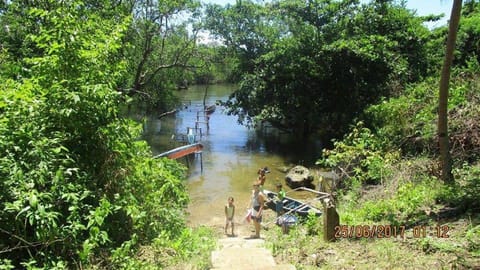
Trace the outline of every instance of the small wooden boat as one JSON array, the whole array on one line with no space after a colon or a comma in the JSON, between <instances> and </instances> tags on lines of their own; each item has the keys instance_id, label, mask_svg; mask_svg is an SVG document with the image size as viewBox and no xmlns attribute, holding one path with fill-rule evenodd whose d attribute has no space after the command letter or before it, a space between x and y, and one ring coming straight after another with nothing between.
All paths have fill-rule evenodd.
<instances>
[{"instance_id":1,"label":"small wooden boat","mask_svg":"<svg viewBox=\"0 0 480 270\"><path fill-rule=\"evenodd\" d=\"M300 216L304 217L308 216L310 212L314 213L316 216L320 216L322 213L320 210L306 203L299 201L301 200L294 199L290 197L284 197L283 201L283 209L284 213L296 214ZM263 190L263 192L266 196L268 200L266 204L269 208L275 211L276 210L275 201L277 197L277 193L267 190Z\"/></svg>"},{"instance_id":2,"label":"small wooden boat","mask_svg":"<svg viewBox=\"0 0 480 270\"><path fill-rule=\"evenodd\" d=\"M216 110L216 106L214 103L213 105L207 106L205 109L205 113L207 114L211 114Z\"/></svg>"},{"instance_id":3,"label":"small wooden boat","mask_svg":"<svg viewBox=\"0 0 480 270\"><path fill-rule=\"evenodd\" d=\"M160 154L154 157L155 158L166 157L170 159L176 159L194 153L202 152L203 146L201 143L195 143L193 144L185 145Z\"/></svg>"}]
</instances>

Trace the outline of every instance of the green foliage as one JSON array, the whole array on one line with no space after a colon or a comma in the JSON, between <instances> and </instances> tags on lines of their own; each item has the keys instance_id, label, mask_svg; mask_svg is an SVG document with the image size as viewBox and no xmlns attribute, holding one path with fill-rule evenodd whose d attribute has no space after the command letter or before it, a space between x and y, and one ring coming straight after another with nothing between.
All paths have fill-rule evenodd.
<instances>
[{"instance_id":1,"label":"green foliage","mask_svg":"<svg viewBox=\"0 0 480 270\"><path fill-rule=\"evenodd\" d=\"M480 180L478 166L465 165L459 169L454 169L456 185L445 185L439 182L437 178L428 175L428 171L423 168L424 172L415 171L415 174L403 172L392 178L389 182L398 182L397 187L391 183L388 183L382 188L378 198L374 200L368 200L358 197L347 200L347 196L344 197L341 204L342 208L341 213L342 224L361 224L367 222L386 222L396 225L407 225L424 218L427 213L437 210L439 204L454 207L459 207L469 211L468 209L475 209L478 205L480 191L478 178ZM409 167L405 169L407 171L417 169L421 169L407 164L414 162L410 160L405 160L395 166L397 171L402 170L398 167L403 163ZM394 177L404 177L397 179Z\"/></svg>"},{"instance_id":2,"label":"green foliage","mask_svg":"<svg viewBox=\"0 0 480 270\"><path fill-rule=\"evenodd\" d=\"M175 242L173 245L173 247L179 255L179 259L187 260L194 264L200 269L207 269L210 265L210 256L211 252L216 246L216 242L213 236L214 231L210 228L204 227L200 227L195 229L184 229L181 235Z\"/></svg>"},{"instance_id":3,"label":"green foliage","mask_svg":"<svg viewBox=\"0 0 480 270\"><path fill-rule=\"evenodd\" d=\"M480 225L475 225L477 226L470 225L470 227L467 231L465 235L465 237L468 243L468 250L472 252L477 256L480 255Z\"/></svg>"},{"instance_id":4,"label":"green foliage","mask_svg":"<svg viewBox=\"0 0 480 270\"><path fill-rule=\"evenodd\" d=\"M132 239L127 241L123 242L121 246L112 251L110 264L112 268L119 269L147 269L147 263L136 258L135 254L138 250L136 247L138 239L136 235L132 235Z\"/></svg>"},{"instance_id":5,"label":"green foliage","mask_svg":"<svg viewBox=\"0 0 480 270\"><path fill-rule=\"evenodd\" d=\"M294 258L303 252L305 247L307 247L306 243L310 242L309 240L311 237L306 231L303 226L294 226L289 228L288 234L284 234L280 226L275 226L275 228L266 232L269 236L268 247L272 250L273 256L278 257L288 257L293 256ZM322 237L321 235L317 235L318 238Z\"/></svg>"},{"instance_id":6,"label":"green foliage","mask_svg":"<svg viewBox=\"0 0 480 270\"><path fill-rule=\"evenodd\" d=\"M377 222L386 221L390 224L397 225L408 225L424 215L423 209L429 208L433 208L434 205L441 189L438 185L436 179L430 179L426 178L418 182L407 182L400 186L393 197L379 200L366 201L358 208L358 204L352 209L347 209L345 215L342 215L342 223L351 224L372 221Z\"/></svg>"},{"instance_id":7,"label":"green foliage","mask_svg":"<svg viewBox=\"0 0 480 270\"><path fill-rule=\"evenodd\" d=\"M453 207L462 207L466 209L474 209L479 206L480 196L480 168L477 163L477 165L470 165L466 163L462 166L454 169L453 172L456 180L454 185L450 185L444 188L441 192L438 197L438 201L444 204L449 205Z\"/></svg>"},{"instance_id":8,"label":"green foliage","mask_svg":"<svg viewBox=\"0 0 480 270\"><path fill-rule=\"evenodd\" d=\"M321 222L319 222L319 218L312 212L310 212L307 217L304 223L305 228L306 226L307 234L310 235L317 235L323 232L323 227Z\"/></svg>"},{"instance_id":9,"label":"green foliage","mask_svg":"<svg viewBox=\"0 0 480 270\"><path fill-rule=\"evenodd\" d=\"M364 115L365 121L375 132L384 149L402 148L403 154L413 154L424 153L433 154L437 152L436 138L438 91L438 80L430 78L420 83L407 87L402 96L392 98L371 106L366 110ZM475 78L477 73L473 67L471 70L459 69L454 72L459 75L453 79L451 83L448 107L450 116L449 124L451 131L452 151L455 157L461 159L472 159L476 154L468 149L479 149L475 142L476 136L471 137L472 127L480 116L479 111L476 104L479 96L477 79L469 79L470 77ZM472 67L476 66L472 62Z\"/></svg>"},{"instance_id":10,"label":"green foliage","mask_svg":"<svg viewBox=\"0 0 480 270\"><path fill-rule=\"evenodd\" d=\"M215 4L207 5L205 11L204 28L209 30L215 37L223 39L225 44L229 47L238 58L239 64L237 72L246 73L250 73L254 71L256 66L256 60L262 55L270 50L273 43L280 36L281 28L276 22L276 18L272 15L272 10L250 0L238 2L233 5L226 5L225 7Z\"/></svg>"},{"instance_id":11,"label":"green foliage","mask_svg":"<svg viewBox=\"0 0 480 270\"><path fill-rule=\"evenodd\" d=\"M203 69L203 67L197 64L198 58L202 58L197 50L196 41L199 27L198 16L199 1L193 0L169 1L142 1L129 1L121 2L128 6L129 11L128 16L132 16L132 21L124 38L127 44L121 48L127 60L127 75L119 86L123 93L133 97L148 110L168 109L174 107L178 102L173 91L185 81L190 83L191 75L186 70L196 68Z\"/></svg>"},{"instance_id":12,"label":"green foliage","mask_svg":"<svg viewBox=\"0 0 480 270\"><path fill-rule=\"evenodd\" d=\"M395 4L391 1L373 2L368 4L360 5L358 1L332 1L280 1L253 9L251 3L243 1L223 9L218 6L210 6L207 12L210 29L225 39L227 46L245 53L240 59L248 64L239 65L244 78L238 89L226 104L230 109L230 113L238 115L240 122L252 125L258 122L267 121L278 127L307 136L321 128L323 135L328 139L341 136L346 131L349 124L367 106L376 102L382 97L389 96L396 83L415 81L424 76L427 70L427 58L424 42L428 37L428 31L414 15L404 7Z\"/></svg>"},{"instance_id":13,"label":"green foliage","mask_svg":"<svg viewBox=\"0 0 480 270\"><path fill-rule=\"evenodd\" d=\"M213 228L199 227L194 229L188 228L179 229L179 233L178 237L174 237L167 231L162 232L155 238L152 244L136 247L135 238L130 241L125 242L121 247L116 249L112 255L112 262L110 266L115 269L164 269L173 266L177 269L191 268L200 269L208 269L210 266L210 255L216 244ZM141 256L137 255L139 252Z\"/></svg>"},{"instance_id":14,"label":"green foliage","mask_svg":"<svg viewBox=\"0 0 480 270\"><path fill-rule=\"evenodd\" d=\"M198 66L203 67L193 70L192 75L192 79L195 84L206 84L222 82L237 83L240 79L237 71L239 63L238 59L228 48L214 43L214 44L198 45L199 57L193 57L192 60Z\"/></svg>"},{"instance_id":15,"label":"green foliage","mask_svg":"<svg viewBox=\"0 0 480 270\"><path fill-rule=\"evenodd\" d=\"M480 49L479 45L480 39L480 4L476 1L468 1L462 9L462 16L460 25L457 36L458 40L458 46L457 44L458 52L456 55L455 64L459 66L466 66L470 59L475 59L476 61L480 61Z\"/></svg>"},{"instance_id":16,"label":"green foliage","mask_svg":"<svg viewBox=\"0 0 480 270\"><path fill-rule=\"evenodd\" d=\"M462 250L462 248L459 244L451 243L443 241L440 241L434 238L431 238L427 237L419 240L419 245L425 253L439 252L447 252L451 253L454 252L458 252Z\"/></svg>"},{"instance_id":17,"label":"green foliage","mask_svg":"<svg viewBox=\"0 0 480 270\"><path fill-rule=\"evenodd\" d=\"M480 30L479 26L480 24L480 6L478 0L474 0L470 1L465 1L462 8L462 13L458 31L453 63L455 67L459 67L464 68L469 66L470 61L480 62L479 38ZM445 53L448 25L431 30L429 41L426 44L427 52L429 56L430 68L429 74L439 74Z\"/></svg>"},{"instance_id":18,"label":"green foliage","mask_svg":"<svg viewBox=\"0 0 480 270\"><path fill-rule=\"evenodd\" d=\"M462 189L463 193L461 197L464 203L464 205L474 209L479 206L480 198L480 166L470 166L466 165L459 169L455 170L455 175L458 179L458 182Z\"/></svg>"},{"instance_id":19,"label":"green foliage","mask_svg":"<svg viewBox=\"0 0 480 270\"><path fill-rule=\"evenodd\" d=\"M185 228L179 229L180 234L176 237L170 235L168 231L161 232L152 242L147 245L138 246L135 237L132 240L124 242L121 247L117 248L112 254L112 259L109 265L112 269L163 269L172 267L175 269L208 269L210 266L210 255L216 245L214 229L205 227L199 227L197 228Z\"/></svg>"},{"instance_id":20,"label":"green foliage","mask_svg":"<svg viewBox=\"0 0 480 270\"><path fill-rule=\"evenodd\" d=\"M430 34L427 28L422 24L425 18L412 15L410 10L406 9L404 3L392 1L372 1L367 5L362 5L361 11L355 17L353 21L349 22L349 34L355 33L360 36L367 35L378 35L383 37L390 42L390 49L393 54L389 59L394 62L391 77L393 83L415 82L425 77L429 67L429 56L425 45L430 38Z\"/></svg>"},{"instance_id":21,"label":"green foliage","mask_svg":"<svg viewBox=\"0 0 480 270\"><path fill-rule=\"evenodd\" d=\"M2 74L6 79L0 85L0 179L0 244L5 267L36 269L55 269L78 268L101 260L108 261L110 252L120 246L125 250L136 244L143 244L158 236L160 232L167 231L171 240L181 235L184 225L183 210L189 200L183 183L184 169L172 160L152 160L149 148L145 142L137 141L141 130L139 125L118 117L118 106L122 100L115 87L124 78L125 64L118 53L130 19L108 20L102 17L107 10L96 11L81 1L52 2L45 6L25 6L23 11L38 21L39 29L25 29L26 35L36 50L36 54L12 55L10 51L3 51L2 65L10 65L17 56L25 71L23 78L12 79L10 74Z\"/></svg>"},{"instance_id":22,"label":"green foliage","mask_svg":"<svg viewBox=\"0 0 480 270\"><path fill-rule=\"evenodd\" d=\"M418 151L419 152L427 148L433 138L436 128L436 112L435 110L438 97L437 81L431 78L423 82L407 88L402 96L395 98L391 98L387 101L371 106L366 110L366 116L367 122L371 125L378 135L380 140L384 142L384 147L391 148L400 146L404 152L409 153Z\"/></svg>"},{"instance_id":23,"label":"green foliage","mask_svg":"<svg viewBox=\"0 0 480 270\"><path fill-rule=\"evenodd\" d=\"M351 187L356 183L370 183L377 184L383 181L391 172L388 166L399 159L399 154L396 152L389 152L385 154L379 145L379 142L369 129L364 127L362 122L358 122L356 126L352 128L352 131L341 141L334 141L334 146L333 150L323 149L322 158L317 161L317 164L332 168L338 168L342 175L346 176L349 182L345 183L347 188Z\"/></svg>"}]
</instances>

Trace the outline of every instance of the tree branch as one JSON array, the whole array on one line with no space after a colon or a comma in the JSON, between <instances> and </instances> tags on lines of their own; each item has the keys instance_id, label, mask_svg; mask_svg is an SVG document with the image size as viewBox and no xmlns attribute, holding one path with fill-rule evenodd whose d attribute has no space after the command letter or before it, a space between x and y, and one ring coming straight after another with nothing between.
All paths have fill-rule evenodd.
<instances>
[{"instance_id":1,"label":"tree branch","mask_svg":"<svg viewBox=\"0 0 480 270\"><path fill-rule=\"evenodd\" d=\"M36 247L41 246L48 246L54 243L58 242L65 241L66 238L51 240L53 241L41 242L30 242L21 237L1 228L0 227L0 232L1 232L10 236L18 240L20 240L19 241L15 247L7 248L4 249L0 251L0 254L12 252L16 250L23 249L27 249ZM22 243L25 245L20 245L20 243Z\"/></svg>"}]
</instances>

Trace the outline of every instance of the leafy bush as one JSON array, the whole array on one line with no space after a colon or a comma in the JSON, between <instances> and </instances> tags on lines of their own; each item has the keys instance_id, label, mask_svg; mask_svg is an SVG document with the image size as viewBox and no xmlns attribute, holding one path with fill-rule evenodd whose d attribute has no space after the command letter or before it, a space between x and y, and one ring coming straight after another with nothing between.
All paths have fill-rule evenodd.
<instances>
[{"instance_id":1,"label":"leafy bush","mask_svg":"<svg viewBox=\"0 0 480 270\"><path fill-rule=\"evenodd\" d=\"M423 82L407 88L401 96L390 99L378 104L370 106L365 113L366 122L375 130L379 140L385 148L396 148L400 147L404 153L420 153L428 148L435 133L435 123L436 117L435 110L438 90L434 87L437 83L432 79L428 79Z\"/></svg>"},{"instance_id":2,"label":"leafy bush","mask_svg":"<svg viewBox=\"0 0 480 270\"><path fill-rule=\"evenodd\" d=\"M465 235L465 239L467 240L468 244L468 250L474 252L475 255L478 256L480 255L480 225L475 225L477 226L471 226L467 231Z\"/></svg>"},{"instance_id":3,"label":"leafy bush","mask_svg":"<svg viewBox=\"0 0 480 270\"><path fill-rule=\"evenodd\" d=\"M213 235L214 233L213 229L206 227L200 227L193 229L189 228L185 228L180 236L174 242L172 246L178 255L175 262L183 261L187 261L191 264L194 264L197 268L202 269L206 269L210 267L210 256L211 252L216 246L216 239Z\"/></svg>"},{"instance_id":4,"label":"leafy bush","mask_svg":"<svg viewBox=\"0 0 480 270\"><path fill-rule=\"evenodd\" d=\"M197 228L185 228L181 229L180 235L174 237L167 231L163 231L151 244L147 245L138 246L135 238L129 241L124 242L121 247L117 248L112 254L111 264L109 266L114 269L162 269L170 267L177 269L183 268L190 269L206 269L210 268L210 255L216 244L213 228L199 227Z\"/></svg>"},{"instance_id":5,"label":"leafy bush","mask_svg":"<svg viewBox=\"0 0 480 270\"><path fill-rule=\"evenodd\" d=\"M335 141L333 150L323 149L322 158L316 162L321 165L337 169L342 176L347 177L345 183L346 187L352 187L356 181L362 183L379 184L384 178L390 174L388 166L398 159L398 153L394 152L384 153L380 147L379 143L373 133L368 128L364 127L363 122L358 122L349 134L341 141Z\"/></svg>"},{"instance_id":6,"label":"leafy bush","mask_svg":"<svg viewBox=\"0 0 480 270\"><path fill-rule=\"evenodd\" d=\"M318 235L323 232L323 222L312 212L310 212L307 217L305 221L304 225L306 228L308 236L309 235Z\"/></svg>"},{"instance_id":7,"label":"leafy bush","mask_svg":"<svg viewBox=\"0 0 480 270\"><path fill-rule=\"evenodd\" d=\"M379 141L384 149L402 148L403 154L415 155L421 153L436 154L438 150L436 140L438 91L437 87L438 83L436 78L428 78L423 82L407 87L402 96L390 99L378 104L370 106L365 113L366 124L372 127ZM477 71L478 61L471 61L472 69L457 69L453 72L457 75L452 79L448 105L449 113L450 138L452 147L452 155L457 159L470 161L477 158L478 149L480 149L480 139L476 134L476 124L480 119L480 111L478 107L479 96L478 87Z\"/></svg>"},{"instance_id":8,"label":"leafy bush","mask_svg":"<svg viewBox=\"0 0 480 270\"><path fill-rule=\"evenodd\" d=\"M471 209L475 209L480 206L480 165L472 165L464 164L462 167L454 169L453 171L455 178L455 183L444 188L441 192L438 197L438 201L447 205L455 206L459 206Z\"/></svg>"},{"instance_id":9,"label":"leafy bush","mask_svg":"<svg viewBox=\"0 0 480 270\"><path fill-rule=\"evenodd\" d=\"M0 233L0 246L6 267L37 269L83 268L87 264L109 264L111 252L121 246L125 250L149 242L163 232L167 232L172 240L180 236L185 226L183 211L189 199L182 181L185 169L172 160L153 160L147 143L138 141L141 129L139 125L118 116L118 108L122 98L114 88L125 72L124 66L117 53L128 22L117 24L105 19L78 1L52 2L48 10L37 7L27 8L29 15L43 21L44 27L28 36L38 53L22 62L27 70L25 77L16 80L2 78L0 86Z\"/></svg>"},{"instance_id":10,"label":"leafy bush","mask_svg":"<svg viewBox=\"0 0 480 270\"><path fill-rule=\"evenodd\" d=\"M407 225L418 220L425 215L425 210L430 209L434 209L438 196L445 187L435 178L430 178L424 175L420 175L413 179L408 179L400 185L392 196L374 200L369 200L362 202L358 199L351 203L344 206L342 210L342 223L349 224L359 224L363 222L371 221L378 222L385 221L395 225Z\"/></svg>"}]
</instances>

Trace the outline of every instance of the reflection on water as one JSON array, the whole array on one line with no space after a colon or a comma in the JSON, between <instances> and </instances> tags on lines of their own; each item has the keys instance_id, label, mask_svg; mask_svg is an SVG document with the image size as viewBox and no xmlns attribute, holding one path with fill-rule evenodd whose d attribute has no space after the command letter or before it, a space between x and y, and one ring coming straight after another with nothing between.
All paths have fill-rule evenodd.
<instances>
[{"instance_id":1,"label":"reflection on water","mask_svg":"<svg viewBox=\"0 0 480 270\"><path fill-rule=\"evenodd\" d=\"M292 164L300 164L311 165L318 157L321 150L321 145L312 141L303 141L271 129L260 131L250 130L238 124L236 116L227 115L224 107L218 106L216 110L210 117L209 128L203 123L199 124L203 132L200 141L204 146L202 157L203 165L203 173L200 169L200 156L190 156L188 160L189 168L189 175L187 181L191 202L189 208L191 224L222 224L224 220L223 207L229 196L233 196L238 210L237 219L244 214L244 210L248 204L252 183L257 177L256 171L261 167L268 166L271 172L267 177L265 188L274 190L275 183L282 183L288 191L284 181L285 174L281 169ZM197 112L203 109L203 98L205 91L205 86L199 86L178 92L184 104L181 109L175 114L164 117L160 120L154 115L149 116L144 126L144 137L151 147L154 155L182 145L174 139L187 132L187 128L194 128L197 120ZM233 90L234 85L210 85L208 89L208 93L206 101L207 106L213 104L218 100L226 101L229 95ZM187 164L186 157L178 160ZM203 117L199 117L199 122L204 122Z\"/></svg>"}]
</instances>

